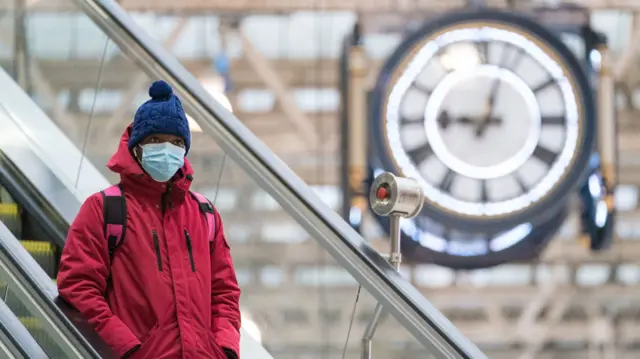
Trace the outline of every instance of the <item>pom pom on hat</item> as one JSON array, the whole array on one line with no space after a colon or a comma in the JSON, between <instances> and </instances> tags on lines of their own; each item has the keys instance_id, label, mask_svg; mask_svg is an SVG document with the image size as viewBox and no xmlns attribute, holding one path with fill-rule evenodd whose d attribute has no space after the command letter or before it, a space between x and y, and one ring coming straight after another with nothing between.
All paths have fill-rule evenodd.
<instances>
[{"instance_id":1,"label":"pom pom on hat","mask_svg":"<svg viewBox=\"0 0 640 359\"><path fill-rule=\"evenodd\" d=\"M189 152L191 135L187 118L179 98L173 94L173 91L170 85L164 81L160 80L154 82L150 87L148 92L151 99L140 106L136 112L133 123L132 130L129 140L129 148L131 149L146 137L153 134L169 134L178 136L184 139L187 153Z\"/></svg>"},{"instance_id":2,"label":"pom pom on hat","mask_svg":"<svg viewBox=\"0 0 640 359\"><path fill-rule=\"evenodd\" d=\"M171 86L163 80L159 80L154 82L150 87L148 93L152 100L166 100L172 96L173 92Z\"/></svg>"}]
</instances>

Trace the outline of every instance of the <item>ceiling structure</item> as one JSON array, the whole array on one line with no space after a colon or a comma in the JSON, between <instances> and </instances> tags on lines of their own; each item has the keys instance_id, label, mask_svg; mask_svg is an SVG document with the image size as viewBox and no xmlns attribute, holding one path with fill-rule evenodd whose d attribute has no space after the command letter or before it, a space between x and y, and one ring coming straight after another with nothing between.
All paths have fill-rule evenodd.
<instances>
[{"instance_id":1,"label":"ceiling structure","mask_svg":"<svg viewBox=\"0 0 640 359\"><path fill-rule=\"evenodd\" d=\"M444 11L462 8L469 2L465 0L323 0L245 0L235 1L213 0L185 0L178 2L167 0L121 0L117 2L127 11L190 14L201 14L207 12L249 14L258 14L283 13L299 11L352 11L362 13L408 12L421 11L427 12ZM633 0L574 0L570 2L593 9L601 10L605 9L636 10L640 9L640 4ZM29 8L41 10L75 10L73 3L67 0L26 0ZM484 0L485 5L493 7L526 7L535 4L554 4L560 2L555 0ZM0 8L12 8L16 3L12 0L1 0Z\"/></svg>"},{"instance_id":2,"label":"ceiling structure","mask_svg":"<svg viewBox=\"0 0 640 359\"><path fill-rule=\"evenodd\" d=\"M616 242L612 250L594 256L578 244L577 219L573 215L537 263L518 263L475 272L456 272L427 265L405 265L402 270L421 292L492 359L603 359L640 358L640 209L636 209L640 176L640 90L639 41L622 42L614 49L619 90L620 189L617 198L621 213L616 230ZM261 191L202 133L194 133L191 161L195 163L200 189L214 199L223 216L244 292L243 304L261 329L264 341L276 358L341 358L358 287L265 193ZM266 54L269 36L262 38L240 22L240 33L232 33L237 48L230 45L232 90L228 94L236 115L334 208L340 208L339 174L338 71L337 50L292 56ZM34 49L23 63L4 50L14 48L17 31L0 19L0 65L7 70L19 65L26 70L25 88L30 88L36 99L80 147L85 147L93 162L102 167L115 148L118 137L131 118L136 105L145 100L145 88L151 80L117 51L109 48L109 59L101 66L104 39L95 37L83 43L87 54L69 49L47 49L46 29L31 28L29 40L45 49ZM139 13L153 12L172 17L172 24L164 27L162 36L150 33L174 51L186 68L200 80L211 74L213 53L193 51L186 56L175 50L206 30L193 30L192 14L252 15L270 14L279 18L303 12L360 12L364 18L389 12L434 12L463 7L463 0L255 0L233 1L207 0L121 0L123 8ZM374 339L374 354L380 358L424 358L424 353L404 329L387 318ZM640 17L634 17L634 11L640 11L640 0L577 0L573 1L597 11L614 9L630 18L628 28L615 30L621 38L640 39ZM360 338L375 304L367 294L361 294L357 303L346 358L357 358ZM26 0L32 14L74 10L69 0ZM370 75L373 81L384 58L396 40L372 46ZM386 242L370 218L363 224L373 246L385 252ZM515 7L555 3L551 1L515 1ZM14 8L15 0L0 0L0 11ZM336 42L344 33L329 35L322 41ZM505 6L508 1L486 0L488 5ZM74 51L69 57L48 51ZM100 72L99 97L94 92ZM156 22L149 20L146 28L150 31ZM346 32L351 26L340 25Z\"/></svg>"}]
</instances>

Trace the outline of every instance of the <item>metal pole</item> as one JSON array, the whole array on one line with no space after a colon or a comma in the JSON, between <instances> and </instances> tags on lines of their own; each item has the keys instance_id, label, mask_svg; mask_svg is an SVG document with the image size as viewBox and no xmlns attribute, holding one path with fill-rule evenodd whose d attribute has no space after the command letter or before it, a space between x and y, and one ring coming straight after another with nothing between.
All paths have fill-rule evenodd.
<instances>
[{"instance_id":1,"label":"metal pole","mask_svg":"<svg viewBox=\"0 0 640 359\"><path fill-rule=\"evenodd\" d=\"M29 52L27 46L26 11L26 5L25 0L15 0L14 19L14 48L13 71L15 80L25 92L31 94L29 74Z\"/></svg>"},{"instance_id":2,"label":"metal pole","mask_svg":"<svg viewBox=\"0 0 640 359\"><path fill-rule=\"evenodd\" d=\"M390 238L391 242L390 255L389 261L394 267L396 271L400 271L400 265L402 260L401 249L401 237L400 222L401 216L393 214L390 217Z\"/></svg>"},{"instance_id":3,"label":"metal pole","mask_svg":"<svg viewBox=\"0 0 640 359\"><path fill-rule=\"evenodd\" d=\"M348 51L348 92L346 98L348 102L347 122L349 139L348 144L348 185L351 196L350 201L350 222L359 232L362 218L367 209L367 193L364 187L367 174L367 138L368 134L367 123L367 92L366 92L369 63L366 52L361 39L361 26L358 21L354 27L352 44Z\"/></svg>"},{"instance_id":4,"label":"metal pole","mask_svg":"<svg viewBox=\"0 0 640 359\"><path fill-rule=\"evenodd\" d=\"M400 222L401 216L393 213L390 217L390 246L389 261L397 271L399 271L402 258L401 255L401 239ZM383 314L383 307L379 302L375 308L374 313L364 332L362 340L362 344L361 359L372 359L372 340L379 323L381 321Z\"/></svg>"},{"instance_id":5,"label":"metal pole","mask_svg":"<svg viewBox=\"0 0 640 359\"><path fill-rule=\"evenodd\" d=\"M615 89L611 66L611 55L609 50L605 45L601 45L598 49L601 55L601 64L598 94L598 107L599 111L598 122L598 141L601 160L602 171L606 186L607 191L605 200L609 211L613 211L614 207L613 194L617 185L617 135L615 105Z\"/></svg>"},{"instance_id":6,"label":"metal pole","mask_svg":"<svg viewBox=\"0 0 640 359\"><path fill-rule=\"evenodd\" d=\"M361 359L372 359L372 340L378 325L382 316L382 312L383 310L382 306L379 302L375 308L374 313L370 321L365 330L362 340L362 352Z\"/></svg>"}]
</instances>

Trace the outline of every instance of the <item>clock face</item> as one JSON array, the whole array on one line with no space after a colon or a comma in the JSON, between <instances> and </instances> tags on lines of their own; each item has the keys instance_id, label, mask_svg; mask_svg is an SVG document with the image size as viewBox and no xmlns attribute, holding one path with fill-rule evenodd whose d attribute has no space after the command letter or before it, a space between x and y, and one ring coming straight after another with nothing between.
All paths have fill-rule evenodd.
<instances>
[{"instance_id":1,"label":"clock face","mask_svg":"<svg viewBox=\"0 0 640 359\"><path fill-rule=\"evenodd\" d=\"M594 109L588 82L576 59L561 41L539 25L515 15L497 12L455 14L442 20L410 38L397 50L384 67L374 94L374 140L380 141L376 148L390 171L420 180L425 192L427 214L435 219L466 228L484 230L500 230L533 219L535 212L563 202L585 172L594 141ZM441 26L449 20L450 26Z\"/></svg>"}]
</instances>

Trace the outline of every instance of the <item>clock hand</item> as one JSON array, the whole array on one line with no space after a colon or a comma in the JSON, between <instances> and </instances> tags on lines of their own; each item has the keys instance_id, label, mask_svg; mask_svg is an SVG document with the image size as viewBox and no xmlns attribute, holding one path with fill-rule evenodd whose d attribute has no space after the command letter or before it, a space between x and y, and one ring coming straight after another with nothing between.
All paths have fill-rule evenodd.
<instances>
[{"instance_id":1,"label":"clock hand","mask_svg":"<svg viewBox=\"0 0 640 359\"><path fill-rule=\"evenodd\" d=\"M446 110L440 113L437 120L440 125L442 129L446 129L450 125L455 123L466 124L471 125L477 123L472 118L467 116L463 116L455 118L452 118Z\"/></svg>"},{"instance_id":2,"label":"clock hand","mask_svg":"<svg viewBox=\"0 0 640 359\"><path fill-rule=\"evenodd\" d=\"M476 137L481 137L485 131L489 123L492 116L499 87L501 83L501 79L498 75L493 82L485 111L484 121L480 122L479 125L476 129ZM512 56L513 50L508 51L504 49L501 56L499 68L503 68L508 67L512 68L514 65L519 60L521 53L519 52ZM512 66L507 66L510 62Z\"/></svg>"},{"instance_id":3,"label":"clock hand","mask_svg":"<svg viewBox=\"0 0 640 359\"><path fill-rule=\"evenodd\" d=\"M437 121L441 127L441 128L446 129L450 125L456 123L468 125L473 125L477 123L472 117L467 116L463 116L456 118L452 118L446 110L442 111L438 117ZM502 119L498 117L489 117L488 123L502 124Z\"/></svg>"},{"instance_id":4,"label":"clock hand","mask_svg":"<svg viewBox=\"0 0 640 359\"><path fill-rule=\"evenodd\" d=\"M475 132L476 137L481 137L484 133L489 125L492 121L494 108L499 87L501 83L500 76L494 79L489 97L485 109L483 120L479 122Z\"/></svg>"},{"instance_id":5,"label":"clock hand","mask_svg":"<svg viewBox=\"0 0 640 359\"><path fill-rule=\"evenodd\" d=\"M443 110L438 117L437 120L438 123L442 129L446 129L453 121L446 110Z\"/></svg>"}]
</instances>

